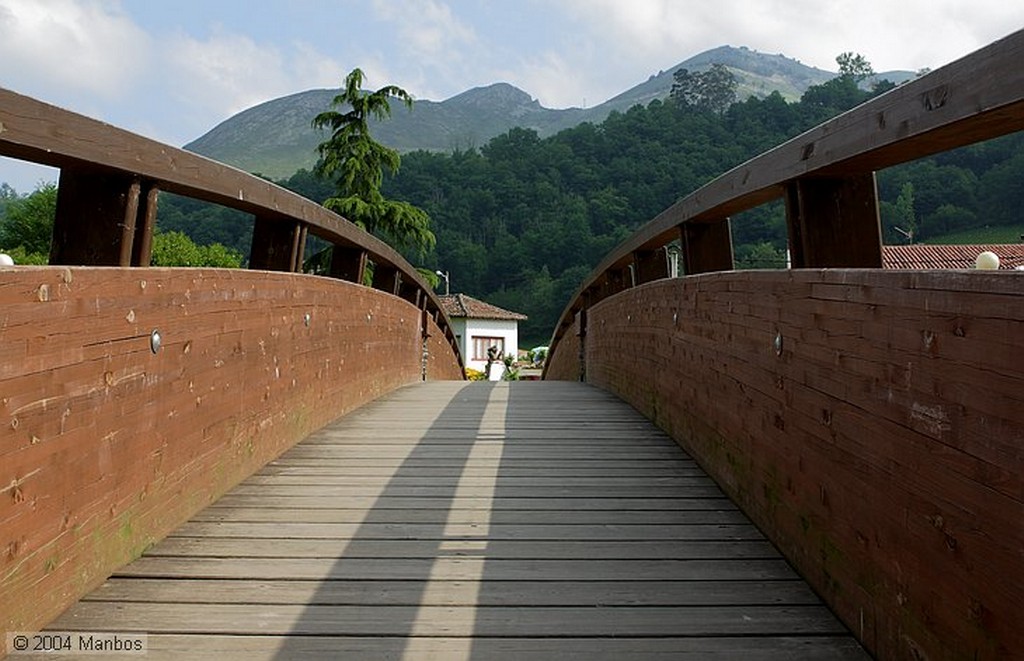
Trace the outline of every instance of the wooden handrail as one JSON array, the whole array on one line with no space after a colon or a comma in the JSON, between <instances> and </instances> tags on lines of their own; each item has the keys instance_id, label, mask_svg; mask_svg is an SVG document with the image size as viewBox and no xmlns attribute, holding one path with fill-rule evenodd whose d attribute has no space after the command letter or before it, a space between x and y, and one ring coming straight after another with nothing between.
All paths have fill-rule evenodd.
<instances>
[{"instance_id":1,"label":"wooden handrail","mask_svg":"<svg viewBox=\"0 0 1024 661\"><path fill-rule=\"evenodd\" d=\"M161 190L254 214L258 222L295 227L295 231L280 241L286 243L282 271L295 264L294 240L308 232L342 248L363 253L379 267L398 272L405 297L435 316L462 361L449 320L437 296L413 266L386 243L316 203L258 177L194 153L179 149L67 110L0 88L0 155L62 168L62 184L68 171L88 175L87 185L74 187L90 193L107 178L115 179L115 194L138 200L140 180L150 190ZM133 249L119 237L115 252L124 266ZM112 217L111 226L130 240L129 223ZM61 205L58 201L58 226L61 222ZM398 295L397 285L388 289ZM81 223L77 217L68 223Z\"/></svg>"},{"instance_id":2,"label":"wooden handrail","mask_svg":"<svg viewBox=\"0 0 1024 661\"><path fill-rule=\"evenodd\" d=\"M602 286L606 282L624 279L618 274L634 266L638 255L652 253L680 237L680 230L728 221L729 216L787 195L797 182L862 180L877 170L1024 129L1024 31L1020 30L957 61L911 81L842 114L738 166L673 204L610 252L579 287L562 314L550 342L551 354L580 311L622 288ZM817 263L812 260L802 266L866 266L862 263ZM832 222L834 218L810 219L810 229ZM872 199L875 219L877 225L877 201ZM791 222L790 244L795 243Z\"/></svg>"}]
</instances>

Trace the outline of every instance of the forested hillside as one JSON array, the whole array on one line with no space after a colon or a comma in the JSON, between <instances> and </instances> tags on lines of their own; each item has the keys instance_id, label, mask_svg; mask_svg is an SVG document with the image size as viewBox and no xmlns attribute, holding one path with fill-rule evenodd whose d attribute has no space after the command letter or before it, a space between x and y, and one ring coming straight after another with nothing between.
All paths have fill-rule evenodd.
<instances>
[{"instance_id":1,"label":"forested hillside","mask_svg":"<svg viewBox=\"0 0 1024 661\"><path fill-rule=\"evenodd\" d=\"M841 77L809 89L798 103L788 103L778 94L737 103L721 114L660 100L611 115L600 125L586 123L543 139L530 129L513 129L481 147L447 154L420 152L403 155L401 172L385 182L385 195L420 206L430 213L438 247L428 255L408 255L414 264L450 272L451 288L530 316L521 327L524 346L546 342L559 313L583 278L610 248L675 201L731 167L872 96L849 79ZM934 235L969 227L1018 223L1024 198L1024 139L1020 134L884 171L879 177L886 242L905 243L910 233L917 242ZM734 218L733 228L738 266L768 268L785 266L784 210L776 203ZM218 241L247 252L249 221L235 214L169 198L161 207L161 228L185 230L199 242ZM302 170L282 184L320 201L332 193L330 186Z\"/></svg>"},{"instance_id":2,"label":"forested hillside","mask_svg":"<svg viewBox=\"0 0 1024 661\"><path fill-rule=\"evenodd\" d=\"M504 82L473 88L443 101L417 100L415 112L395 112L385 121L370 120L376 140L402 153L420 150L443 152L480 147L492 138L516 127L531 128L544 138L585 121L600 123L613 111L623 112L638 104L644 105L669 96L676 70L704 71L716 63L727 66L736 78L738 100L753 95L762 98L777 90L788 100L796 101L810 85L826 82L836 74L804 65L782 55L771 55L740 47L722 46L692 57L593 107L555 109L545 108L528 93ZM311 120L326 108L339 90L310 90L265 102L234 115L187 145L187 149L249 171L276 178L287 177L301 168L312 169L316 162L316 147L326 136L311 126ZM884 75L899 83L913 74L896 71Z\"/></svg>"}]
</instances>

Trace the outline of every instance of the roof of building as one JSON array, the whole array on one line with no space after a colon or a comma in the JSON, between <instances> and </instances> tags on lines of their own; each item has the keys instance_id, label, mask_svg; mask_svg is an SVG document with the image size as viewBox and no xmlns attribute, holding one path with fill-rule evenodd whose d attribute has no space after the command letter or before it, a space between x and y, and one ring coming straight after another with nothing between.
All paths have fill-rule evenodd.
<instances>
[{"instance_id":1,"label":"roof of building","mask_svg":"<svg viewBox=\"0 0 1024 661\"><path fill-rule=\"evenodd\" d=\"M975 269L975 261L980 252L989 251L994 253L999 257L1001 270L1015 269L1020 266L1024 266L1024 244L962 245L937 245L916 244L904 245L883 246L883 264L886 269Z\"/></svg>"},{"instance_id":2,"label":"roof of building","mask_svg":"<svg viewBox=\"0 0 1024 661\"><path fill-rule=\"evenodd\" d=\"M510 311L479 300L464 294L455 294L451 295L443 295L439 297L445 311L449 317L458 317L479 319L508 320L520 321L529 318L525 315Z\"/></svg>"}]
</instances>

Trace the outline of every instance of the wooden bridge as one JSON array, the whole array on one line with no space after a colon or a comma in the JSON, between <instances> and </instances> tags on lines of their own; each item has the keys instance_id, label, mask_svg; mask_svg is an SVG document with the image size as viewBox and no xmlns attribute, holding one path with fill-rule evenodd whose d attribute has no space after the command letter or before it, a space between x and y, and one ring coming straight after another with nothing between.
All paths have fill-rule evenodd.
<instances>
[{"instance_id":1,"label":"wooden bridge","mask_svg":"<svg viewBox=\"0 0 1024 661\"><path fill-rule=\"evenodd\" d=\"M544 383L467 384L450 325L433 293L399 254L318 206L242 172L0 89L0 153L62 168L50 266L0 268L0 597L0 628L8 633L40 630L145 634L150 658L503 658L1006 659L1024 657L1024 360L1024 272L882 271L875 170L1024 129L1024 31L898 88L749 161L671 206L607 257L570 301L555 332ZM248 210L255 222L250 270L147 268L159 190ZM794 270L733 272L728 216L784 197ZM298 274L308 232L334 244L329 278ZM669 278L665 245L680 242L685 277ZM360 284L372 261L373 286Z\"/></svg>"}]
</instances>

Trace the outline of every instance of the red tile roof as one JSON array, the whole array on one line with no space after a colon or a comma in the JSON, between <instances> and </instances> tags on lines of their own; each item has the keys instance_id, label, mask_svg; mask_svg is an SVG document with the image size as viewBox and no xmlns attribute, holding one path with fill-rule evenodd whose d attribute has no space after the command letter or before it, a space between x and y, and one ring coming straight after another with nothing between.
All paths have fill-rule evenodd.
<instances>
[{"instance_id":1,"label":"red tile roof","mask_svg":"<svg viewBox=\"0 0 1024 661\"><path fill-rule=\"evenodd\" d=\"M463 294L455 294L453 295L443 295L439 297L442 305L449 317L458 317L499 320L513 320L517 321L526 320L528 316L503 309Z\"/></svg>"},{"instance_id":2,"label":"red tile roof","mask_svg":"<svg viewBox=\"0 0 1024 661\"><path fill-rule=\"evenodd\" d=\"M905 245L883 246L883 264L885 268L922 270L929 269L975 269L975 261L980 252L991 251L999 257L1001 270L1014 269L1019 266L1024 266L1024 244L974 245L938 245L917 244Z\"/></svg>"}]
</instances>

